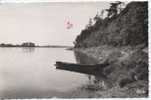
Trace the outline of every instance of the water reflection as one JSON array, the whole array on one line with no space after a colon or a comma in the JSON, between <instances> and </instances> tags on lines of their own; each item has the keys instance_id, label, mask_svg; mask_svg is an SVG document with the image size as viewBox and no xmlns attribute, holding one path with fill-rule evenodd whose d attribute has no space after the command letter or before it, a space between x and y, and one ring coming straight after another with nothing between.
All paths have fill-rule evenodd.
<instances>
[{"instance_id":1,"label":"water reflection","mask_svg":"<svg viewBox=\"0 0 151 100\"><path fill-rule=\"evenodd\" d=\"M86 84L88 80L86 76L82 74L68 72L66 71L55 70L54 62L58 60L70 62L75 62L75 59L72 51L68 51L63 48L20 48L16 47L18 48L0 48L0 99L3 98L32 98L41 98L54 97L59 97L64 96L67 91L70 91L77 88L84 84ZM69 96L68 93L67 96Z\"/></svg>"},{"instance_id":2,"label":"water reflection","mask_svg":"<svg viewBox=\"0 0 151 100\"><path fill-rule=\"evenodd\" d=\"M82 85L82 89L87 89L85 90L91 91L104 90L112 87L112 85L110 81L110 80L103 76L99 75L87 75L87 76L89 80L88 84L87 84L83 86ZM74 52L75 58L77 63L80 64L98 64L99 62L93 58L90 57L80 52Z\"/></svg>"},{"instance_id":3,"label":"water reflection","mask_svg":"<svg viewBox=\"0 0 151 100\"><path fill-rule=\"evenodd\" d=\"M22 47L22 51L26 53L31 53L35 51L35 47Z\"/></svg>"}]
</instances>

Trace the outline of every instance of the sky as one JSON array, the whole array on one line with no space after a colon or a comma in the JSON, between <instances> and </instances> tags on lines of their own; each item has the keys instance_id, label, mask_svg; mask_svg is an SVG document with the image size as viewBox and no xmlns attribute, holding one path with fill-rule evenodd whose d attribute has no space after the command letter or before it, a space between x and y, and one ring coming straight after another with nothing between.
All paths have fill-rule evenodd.
<instances>
[{"instance_id":1,"label":"sky","mask_svg":"<svg viewBox=\"0 0 151 100\"><path fill-rule=\"evenodd\" d=\"M24 42L33 42L39 45L67 45L72 46L75 39L80 33L82 29L84 29L87 24L88 24L89 18L93 18L97 13L97 12L101 12L102 9L106 9L110 7L108 2L81 2L73 3L69 2L59 3L52 3L48 2L46 3L1 3L0 6L0 43L5 43L20 44ZM72 28L67 28L68 26L67 22L68 23L72 24Z\"/></svg>"}]
</instances>

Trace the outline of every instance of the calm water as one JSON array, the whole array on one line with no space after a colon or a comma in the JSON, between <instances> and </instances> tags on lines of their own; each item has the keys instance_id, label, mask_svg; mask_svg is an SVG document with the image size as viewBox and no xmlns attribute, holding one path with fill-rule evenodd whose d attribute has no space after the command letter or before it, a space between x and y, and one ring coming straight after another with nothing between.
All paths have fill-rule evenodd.
<instances>
[{"instance_id":1,"label":"calm water","mask_svg":"<svg viewBox=\"0 0 151 100\"><path fill-rule=\"evenodd\" d=\"M54 65L56 61L75 62L75 57L73 51L69 51L62 48L0 48L0 97L3 98L25 98L44 97L48 97L57 96L62 94L65 92L75 89L80 86L87 83L88 79L87 75L61 70L57 70Z\"/></svg>"}]
</instances>

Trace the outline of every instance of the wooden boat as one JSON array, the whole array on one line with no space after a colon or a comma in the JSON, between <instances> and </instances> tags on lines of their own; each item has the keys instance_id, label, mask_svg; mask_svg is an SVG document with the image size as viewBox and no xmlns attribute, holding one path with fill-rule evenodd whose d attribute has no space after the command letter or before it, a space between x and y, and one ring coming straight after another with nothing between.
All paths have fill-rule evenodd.
<instances>
[{"instance_id":1,"label":"wooden boat","mask_svg":"<svg viewBox=\"0 0 151 100\"><path fill-rule=\"evenodd\" d=\"M103 71L104 68L109 65L108 63L96 64L91 65L81 64L76 64L72 63L62 62L57 61L55 65L56 65L56 69L60 69L65 70L77 72L86 74L97 75L101 75Z\"/></svg>"}]
</instances>

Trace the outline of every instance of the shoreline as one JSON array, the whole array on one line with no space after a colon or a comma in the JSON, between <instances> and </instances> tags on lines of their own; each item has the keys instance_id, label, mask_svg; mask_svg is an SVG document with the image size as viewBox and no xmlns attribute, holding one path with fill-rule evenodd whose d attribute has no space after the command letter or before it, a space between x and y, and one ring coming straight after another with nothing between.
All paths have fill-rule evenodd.
<instances>
[{"instance_id":1,"label":"shoreline","mask_svg":"<svg viewBox=\"0 0 151 100\"><path fill-rule=\"evenodd\" d=\"M18 47L20 46L14 47L16 46L12 47L1 47L0 45L0 48L65 48L66 49L68 47L49 47L41 46L29 47L20 47L22 46Z\"/></svg>"},{"instance_id":2,"label":"shoreline","mask_svg":"<svg viewBox=\"0 0 151 100\"><path fill-rule=\"evenodd\" d=\"M103 46L87 48L77 48L73 49L73 51L80 52L98 61L98 63L101 63L107 60L110 64L110 66L104 70L109 80L111 80L113 83L113 87L104 91L96 91L98 92L94 93L94 97L137 97L148 97L148 47L145 47L144 49L144 45L140 45L133 47L128 46L122 47L112 47L105 45ZM137 70L141 70L143 72L141 72Z\"/></svg>"}]
</instances>

